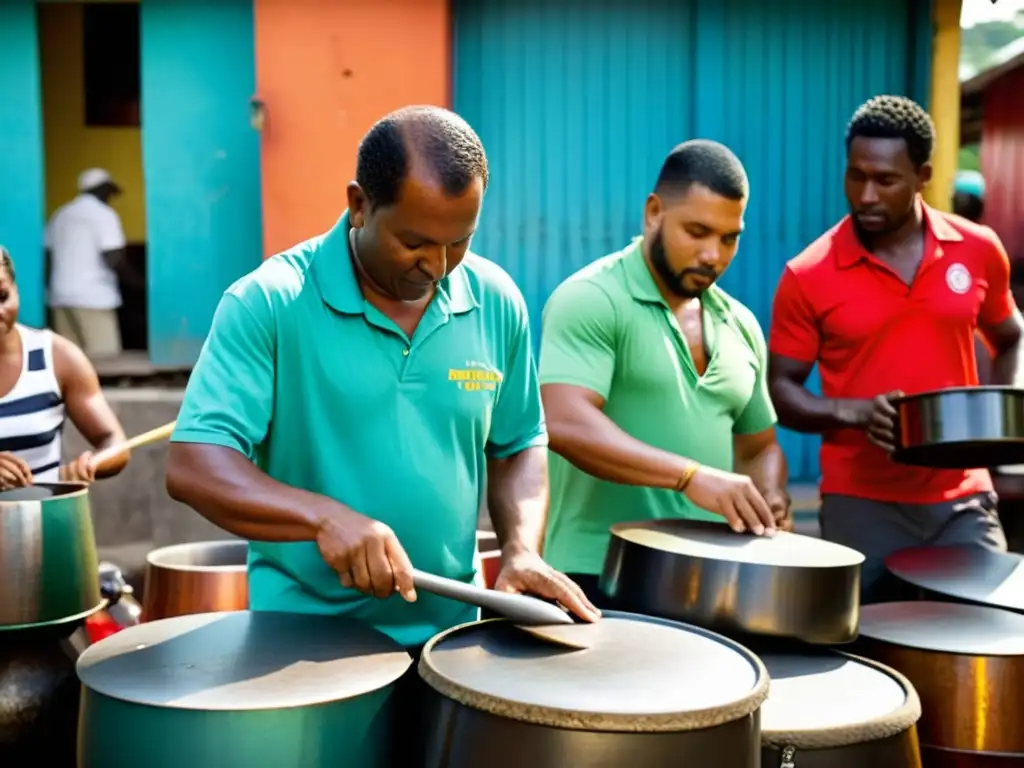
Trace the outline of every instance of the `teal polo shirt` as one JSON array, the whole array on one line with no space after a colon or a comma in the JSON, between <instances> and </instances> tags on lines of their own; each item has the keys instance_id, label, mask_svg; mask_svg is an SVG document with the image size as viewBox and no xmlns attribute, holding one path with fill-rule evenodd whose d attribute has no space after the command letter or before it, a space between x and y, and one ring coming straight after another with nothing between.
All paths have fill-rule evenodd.
<instances>
[{"instance_id":1,"label":"teal polo shirt","mask_svg":"<svg viewBox=\"0 0 1024 768\"><path fill-rule=\"evenodd\" d=\"M188 384L172 441L222 445L241 452L277 481L335 499L392 527L416 568L465 582L475 579L475 535L488 458L504 458L547 442L525 301L510 277L499 266L472 253L442 281L412 339L362 297L348 245L348 212L331 231L271 258L229 288L217 308L212 326ZM478 616L474 608L419 591L417 603L409 604L396 595L384 601L342 587L337 574L322 560L315 542L289 543L251 542L249 566L251 609L349 615L364 620L407 646L419 646L437 632Z\"/></svg>"},{"instance_id":2,"label":"teal polo shirt","mask_svg":"<svg viewBox=\"0 0 1024 768\"><path fill-rule=\"evenodd\" d=\"M709 355L706 372L698 374L685 337L650 273L638 239L622 251L602 258L570 277L555 290L544 308L540 360L540 383L581 386L604 397L604 413L628 434L647 444L721 470L734 470L734 436L758 433L775 425L776 415L768 393L766 347L763 333L752 312L716 285L707 289L702 296L703 331ZM592 477L553 452L550 456L550 509L544 555L553 567L572 573L599 574L602 570L612 524L627 521L669 518L703 519L724 523L724 518L694 505L685 495L671 490L615 484Z\"/></svg>"}]
</instances>

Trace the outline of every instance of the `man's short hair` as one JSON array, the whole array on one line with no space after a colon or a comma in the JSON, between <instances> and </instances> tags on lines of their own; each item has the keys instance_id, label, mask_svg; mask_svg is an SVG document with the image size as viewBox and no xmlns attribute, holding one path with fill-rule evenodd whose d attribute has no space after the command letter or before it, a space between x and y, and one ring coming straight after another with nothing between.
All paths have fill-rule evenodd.
<instances>
[{"instance_id":1,"label":"man's short hair","mask_svg":"<svg viewBox=\"0 0 1024 768\"><path fill-rule=\"evenodd\" d=\"M715 141L699 139L687 141L676 146L666 157L655 186L655 192L660 195L670 194L683 195L694 185L700 185L721 196L731 200L743 200L749 195L749 184L746 172L740 160L728 147Z\"/></svg>"},{"instance_id":2,"label":"man's short hair","mask_svg":"<svg viewBox=\"0 0 1024 768\"><path fill-rule=\"evenodd\" d=\"M901 139L905 142L910 160L917 169L931 160L935 139L935 127L931 118L923 108L911 99L902 96L880 95L869 100L856 110L847 128L846 143L847 151L855 138L876 138Z\"/></svg>"}]
</instances>

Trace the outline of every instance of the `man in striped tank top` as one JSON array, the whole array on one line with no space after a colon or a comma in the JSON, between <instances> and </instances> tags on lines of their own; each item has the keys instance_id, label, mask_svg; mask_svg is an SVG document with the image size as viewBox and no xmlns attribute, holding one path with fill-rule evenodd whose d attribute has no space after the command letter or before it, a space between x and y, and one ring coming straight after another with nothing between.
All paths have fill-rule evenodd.
<instances>
[{"instance_id":1,"label":"man in striped tank top","mask_svg":"<svg viewBox=\"0 0 1024 768\"><path fill-rule=\"evenodd\" d=\"M87 482L120 473L128 459L105 465L99 473L89 450L61 469L63 428L67 416L95 450L99 450L125 440L124 431L102 393L96 371L82 350L72 342L48 330L33 329L18 323L19 301L13 261L6 249L0 246L0 491L34 483L70 480Z\"/></svg>"}]
</instances>

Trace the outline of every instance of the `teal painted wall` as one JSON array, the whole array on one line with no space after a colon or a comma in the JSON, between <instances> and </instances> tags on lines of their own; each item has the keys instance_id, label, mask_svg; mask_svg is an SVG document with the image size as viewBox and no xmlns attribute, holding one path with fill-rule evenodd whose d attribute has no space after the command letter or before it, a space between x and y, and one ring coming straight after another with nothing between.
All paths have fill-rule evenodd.
<instances>
[{"instance_id":1,"label":"teal painted wall","mask_svg":"<svg viewBox=\"0 0 1024 768\"><path fill-rule=\"evenodd\" d=\"M927 7L927 0L863 0L858 3L808 3L802 0L593 0L584 4L562 0L454 0L454 107L478 130L490 156L492 179L474 249L506 267L525 292L537 336L543 304L559 281L592 260L621 247L639 230L643 204L668 150L687 138L702 137L727 142L746 164L753 191L740 252L722 286L749 306L767 330L772 297L784 264L845 213L842 186L845 126L855 107L871 96L883 93L926 94L931 35L930 20L916 12ZM784 431L781 438L795 479L817 480L819 440Z\"/></svg>"},{"instance_id":2,"label":"teal painted wall","mask_svg":"<svg viewBox=\"0 0 1024 768\"><path fill-rule=\"evenodd\" d=\"M259 136L249 125L249 99L256 93L252 0L145 0L141 6L143 162L146 190L150 358L157 364L192 364L208 332L216 304L226 286L261 263L262 255L262 221Z\"/></svg>"},{"instance_id":3,"label":"teal painted wall","mask_svg":"<svg viewBox=\"0 0 1024 768\"><path fill-rule=\"evenodd\" d=\"M27 0L4 0L0 5L0 243L8 249L15 262L21 302L20 321L31 326L42 326L45 319L45 296L43 276L43 234L45 223L44 163L38 41L35 4Z\"/></svg>"}]
</instances>

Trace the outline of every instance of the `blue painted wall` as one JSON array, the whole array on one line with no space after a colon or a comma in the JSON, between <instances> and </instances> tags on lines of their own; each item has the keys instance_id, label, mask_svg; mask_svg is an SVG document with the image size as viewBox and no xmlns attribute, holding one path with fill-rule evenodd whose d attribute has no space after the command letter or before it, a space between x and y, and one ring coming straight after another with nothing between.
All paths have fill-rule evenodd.
<instances>
[{"instance_id":1,"label":"blue painted wall","mask_svg":"<svg viewBox=\"0 0 1024 768\"><path fill-rule=\"evenodd\" d=\"M44 163L38 44L35 3L26 0L4 0L0 5L0 243L8 249L15 261L21 301L20 320L27 325L43 326L45 315L43 268L43 236L45 218Z\"/></svg>"},{"instance_id":2,"label":"blue painted wall","mask_svg":"<svg viewBox=\"0 0 1024 768\"><path fill-rule=\"evenodd\" d=\"M146 182L150 359L159 364L191 364L196 358L209 329L214 309L226 286L261 263L262 254L262 223L258 134L249 125L249 98L256 92L252 0L146 0L141 5L143 163Z\"/></svg>"},{"instance_id":3,"label":"blue painted wall","mask_svg":"<svg viewBox=\"0 0 1024 768\"><path fill-rule=\"evenodd\" d=\"M538 336L541 308L556 284L581 266L624 245L639 229L643 204L667 151L686 138L712 138L729 144L746 164L753 190L743 245L722 286L749 305L767 330L772 296L783 265L845 213L842 184L844 126L859 103L878 93L906 93L920 98L926 92L931 23L911 11L927 8L927 0L862 0L858 3L808 3L804 0L595 0L583 4L564 0L454 0L454 107L478 130L490 156L492 179L474 249L506 266L526 294ZM784 432L782 438L794 479L817 480L818 439Z\"/></svg>"}]
</instances>

